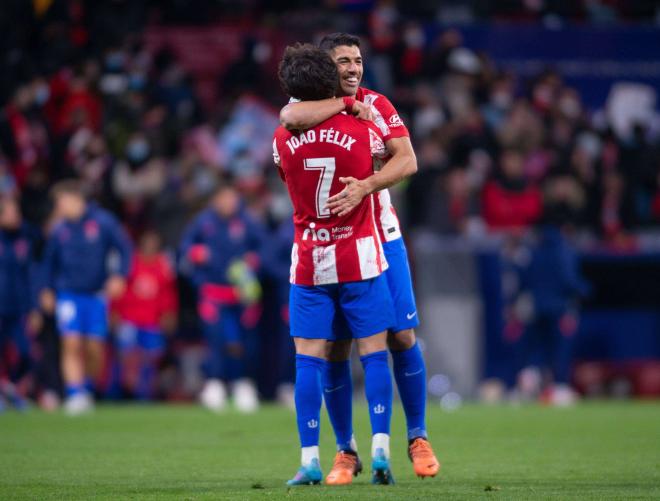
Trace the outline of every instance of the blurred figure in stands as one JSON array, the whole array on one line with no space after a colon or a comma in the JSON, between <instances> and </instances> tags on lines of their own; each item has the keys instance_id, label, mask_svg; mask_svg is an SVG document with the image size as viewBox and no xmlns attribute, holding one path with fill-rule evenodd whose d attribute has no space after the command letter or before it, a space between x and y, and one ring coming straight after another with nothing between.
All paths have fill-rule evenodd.
<instances>
[{"instance_id":1,"label":"blurred figure in stands","mask_svg":"<svg viewBox=\"0 0 660 501\"><path fill-rule=\"evenodd\" d=\"M535 186L529 184L524 176L524 157L520 151L513 149L508 149L503 151L500 157L500 175L486 184L482 196L482 208L485 221L491 230L521 231L527 228L538 220L542 212L542 196L540 190Z\"/></svg>"},{"instance_id":2,"label":"blurred figure in stands","mask_svg":"<svg viewBox=\"0 0 660 501\"><path fill-rule=\"evenodd\" d=\"M578 257L566 236L567 228L562 208L547 208L544 221L539 230L538 241L532 251L532 258L524 280L529 288L532 300L532 317L523 341L523 369L519 376L519 388L523 396L534 396L543 388L542 400L554 405L565 406L575 402L577 395L570 386L570 374L573 356L573 346L578 327L577 300L589 293L589 286L580 275Z\"/></svg>"},{"instance_id":3,"label":"blurred figure in stands","mask_svg":"<svg viewBox=\"0 0 660 501\"><path fill-rule=\"evenodd\" d=\"M221 410L226 404L227 393L225 382L231 383L235 405L241 412L252 412L258 409L258 398L250 363L254 361L250 351L251 332L258 322L261 287L254 273L259 265L262 236L262 229L244 210L240 195L233 186L226 184L220 187L213 196L209 207L195 218L184 233L180 249L181 256L193 267L192 277L198 291L198 311L208 346L207 380L200 396L201 403L212 410Z\"/></svg>"},{"instance_id":4,"label":"blurred figure in stands","mask_svg":"<svg viewBox=\"0 0 660 501\"><path fill-rule=\"evenodd\" d=\"M165 335L172 335L176 327L178 300L176 286L176 278L170 259L162 250L161 236L155 231L147 230L140 236L124 294L113 305L113 312L118 321L117 338L117 346L119 355L121 383L124 390L141 400L150 400L156 396L157 370L165 352L166 344Z\"/></svg>"},{"instance_id":5,"label":"blurred figure in stands","mask_svg":"<svg viewBox=\"0 0 660 501\"><path fill-rule=\"evenodd\" d=\"M93 390L101 372L107 334L107 300L116 298L123 293L131 259L131 245L127 236L113 215L87 201L79 182L75 180L65 180L55 185L52 191L55 203L55 211L61 222L55 226L49 237L44 257L44 276L45 288L41 291L40 299L43 310L48 313L55 311L62 344L62 369L67 399L64 407L71 416L90 411L93 406ZM119 253L119 265L109 271L108 261L113 252Z\"/></svg>"},{"instance_id":6,"label":"blurred figure in stands","mask_svg":"<svg viewBox=\"0 0 660 501\"><path fill-rule=\"evenodd\" d=\"M30 368L30 344L27 336L28 332L35 333L39 328L40 317L35 308L34 293L34 250L36 233L24 223L17 201L12 198L0 198L0 413L5 407L4 397L18 410L25 410L26 404L19 387L22 380Z\"/></svg>"}]
</instances>

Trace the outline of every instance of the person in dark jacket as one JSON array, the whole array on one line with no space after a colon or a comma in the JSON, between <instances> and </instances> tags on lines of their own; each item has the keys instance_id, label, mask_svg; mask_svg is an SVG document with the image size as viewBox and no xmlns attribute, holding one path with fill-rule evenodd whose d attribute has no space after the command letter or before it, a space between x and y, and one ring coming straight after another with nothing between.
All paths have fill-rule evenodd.
<instances>
[{"instance_id":1,"label":"person in dark jacket","mask_svg":"<svg viewBox=\"0 0 660 501\"><path fill-rule=\"evenodd\" d=\"M262 227L243 209L240 196L234 187L226 184L221 186L213 196L209 207L198 215L190 224L184 233L180 247L180 254L192 271L192 278L198 293L198 311L209 352L207 371L208 378L200 397L202 404L213 410L220 410L225 405L227 392L224 381L232 383L234 402L239 411L252 412L258 408L258 400L256 388L248 373L246 353L251 351L245 346L250 332L258 322L258 304L261 294L261 288L255 274L259 266L262 235Z\"/></svg>"},{"instance_id":2,"label":"person in dark jacket","mask_svg":"<svg viewBox=\"0 0 660 501\"><path fill-rule=\"evenodd\" d=\"M6 367L0 370L0 409L4 407L3 396L7 398L18 410L26 409L26 402L18 390L16 385L27 373L30 368L30 345L27 332L37 328L39 317L35 309L34 292L34 252L37 233L23 221L18 202L12 198L1 198L0 203L0 368ZM17 357L15 364L2 363L7 357L7 351L12 344Z\"/></svg>"},{"instance_id":3,"label":"person in dark jacket","mask_svg":"<svg viewBox=\"0 0 660 501\"><path fill-rule=\"evenodd\" d=\"M55 204L55 214L60 220L49 236L44 256L43 275L45 286L40 295L41 307L47 312L55 311L58 328L62 341L62 369L67 398L64 409L73 416L91 409L93 402L91 392L100 373L108 330L108 300L123 294L131 260L132 248L128 237L115 217L95 204L87 201L80 183L74 180L66 180L56 184L52 191ZM114 267L110 264L114 255L118 256Z\"/></svg>"},{"instance_id":4,"label":"person in dark jacket","mask_svg":"<svg viewBox=\"0 0 660 501\"><path fill-rule=\"evenodd\" d=\"M524 352L525 369L521 375L529 377L530 370L536 370L540 376L542 370L548 370L551 377L551 383L544 395L550 403L558 405L567 405L574 402L576 395L570 387L570 374L574 341L577 330L577 320L576 307L578 299L589 294L589 285L580 275L578 258L577 254L565 236L562 227L551 219L540 227L538 242L532 251L532 256L526 279L533 303L533 318L525 335Z\"/></svg>"}]
</instances>

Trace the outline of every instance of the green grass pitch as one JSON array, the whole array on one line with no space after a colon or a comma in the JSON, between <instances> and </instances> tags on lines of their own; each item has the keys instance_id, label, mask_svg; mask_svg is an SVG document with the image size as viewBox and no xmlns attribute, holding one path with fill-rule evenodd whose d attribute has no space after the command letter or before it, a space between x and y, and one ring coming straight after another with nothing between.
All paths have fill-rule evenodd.
<instances>
[{"instance_id":1,"label":"green grass pitch","mask_svg":"<svg viewBox=\"0 0 660 501\"><path fill-rule=\"evenodd\" d=\"M217 416L193 406L101 406L93 415L72 419L60 414L49 415L34 411L22 416L10 411L0 416L0 500L153 499L199 500L224 499L361 499L387 500L442 499L601 499L660 499L660 403L586 403L571 409L554 409L531 406L488 407L471 404L449 414L432 405L429 411L430 436L443 466L438 478L422 480L415 478L406 456L402 411L397 407L393 421L392 455L396 486L370 486L369 466L351 487L310 486L287 489L283 483L296 472L299 457L293 412L268 406L256 415L244 416L231 411ZM355 419L358 441L366 460L370 446L367 408L358 406ZM334 450L329 422L323 417L321 450L324 472L328 472Z\"/></svg>"}]
</instances>

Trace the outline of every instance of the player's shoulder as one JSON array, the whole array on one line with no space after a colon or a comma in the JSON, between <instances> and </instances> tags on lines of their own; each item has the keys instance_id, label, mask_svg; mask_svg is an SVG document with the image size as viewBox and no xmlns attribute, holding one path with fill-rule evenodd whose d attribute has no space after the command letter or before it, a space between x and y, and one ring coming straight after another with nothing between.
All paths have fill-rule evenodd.
<instances>
[{"instance_id":1,"label":"player's shoulder","mask_svg":"<svg viewBox=\"0 0 660 501\"><path fill-rule=\"evenodd\" d=\"M94 220L103 225L118 225L119 221L114 214L107 210L95 204L90 204L89 209L89 218Z\"/></svg>"},{"instance_id":2,"label":"player's shoulder","mask_svg":"<svg viewBox=\"0 0 660 501\"><path fill-rule=\"evenodd\" d=\"M289 138L293 135L293 133L281 125L279 125L275 130L273 136L275 141L281 140L285 140Z\"/></svg>"},{"instance_id":3,"label":"player's shoulder","mask_svg":"<svg viewBox=\"0 0 660 501\"><path fill-rule=\"evenodd\" d=\"M383 103L392 106L391 102L385 95L371 89L365 87L359 86L356 95L356 99L360 101L370 105L374 105L378 102L379 104Z\"/></svg>"}]
</instances>

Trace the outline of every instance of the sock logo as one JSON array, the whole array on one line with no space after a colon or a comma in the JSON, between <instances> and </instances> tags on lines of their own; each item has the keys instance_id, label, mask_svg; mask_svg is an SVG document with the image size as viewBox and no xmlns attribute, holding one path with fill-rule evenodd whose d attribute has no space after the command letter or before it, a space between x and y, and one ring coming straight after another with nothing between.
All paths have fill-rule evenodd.
<instances>
[{"instance_id":1,"label":"sock logo","mask_svg":"<svg viewBox=\"0 0 660 501\"><path fill-rule=\"evenodd\" d=\"M408 377L413 376L419 374L423 371L423 369L419 369L418 371L410 373L406 372L404 372L405 376Z\"/></svg>"},{"instance_id":2,"label":"sock logo","mask_svg":"<svg viewBox=\"0 0 660 501\"><path fill-rule=\"evenodd\" d=\"M327 393L331 393L336 391L344 387L346 385L342 385L332 388L327 388L324 390L326 394Z\"/></svg>"},{"instance_id":3,"label":"sock logo","mask_svg":"<svg viewBox=\"0 0 660 501\"><path fill-rule=\"evenodd\" d=\"M318 421L314 419L312 419L307 422L307 424L308 428L313 429L317 428L319 425Z\"/></svg>"},{"instance_id":4,"label":"sock logo","mask_svg":"<svg viewBox=\"0 0 660 501\"><path fill-rule=\"evenodd\" d=\"M377 404L373 409L374 413L377 414L382 414L385 412L386 408L381 404Z\"/></svg>"}]
</instances>

